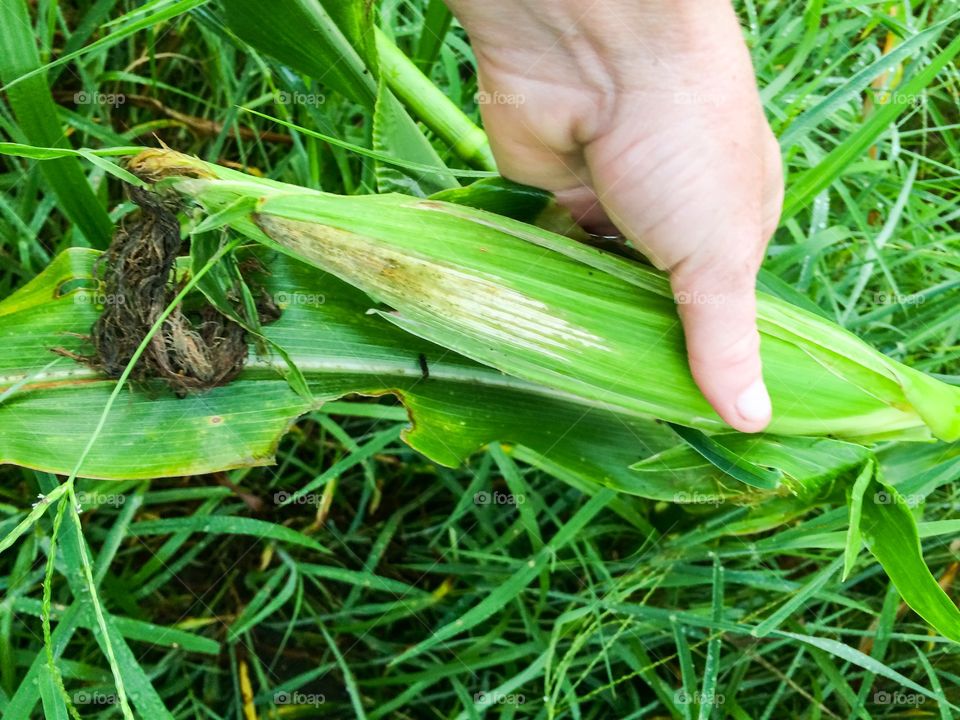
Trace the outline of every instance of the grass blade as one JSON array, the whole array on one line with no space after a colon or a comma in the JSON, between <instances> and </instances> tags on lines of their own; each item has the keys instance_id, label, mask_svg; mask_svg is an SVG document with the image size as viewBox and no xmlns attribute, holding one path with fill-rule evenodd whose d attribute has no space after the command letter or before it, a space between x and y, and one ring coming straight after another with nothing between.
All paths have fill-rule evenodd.
<instances>
[{"instance_id":1,"label":"grass blade","mask_svg":"<svg viewBox=\"0 0 960 720\"><path fill-rule=\"evenodd\" d=\"M20 131L31 144L50 147L67 146L65 131L60 122L57 107L53 101L47 82L43 74L37 73L13 87L8 83L36 69L41 65L25 0L5 0L0 6L0 80L7 82L8 101L18 122ZM57 197L60 208L93 247L106 247L112 231L112 223L75 158L61 158L41 164L40 170L48 184Z\"/></svg>"},{"instance_id":2,"label":"grass blade","mask_svg":"<svg viewBox=\"0 0 960 720\"><path fill-rule=\"evenodd\" d=\"M474 627L502 609L519 595L540 572L558 551L574 540L576 536L614 497L614 491L604 489L599 492L584 505L567 523L563 525L549 542L508 579L480 602L454 621L436 630L431 636L405 651L391 661L392 666L422 654L451 638Z\"/></svg>"},{"instance_id":3,"label":"grass blade","mask_svg":"<svg viewBox=\"0 0 960 720\"><path fill-rule=\"evenodd\" d=\"M870 118L815 166L789 181L780 222L787 221L812 202L815 197L839 178L843 172L883 135L900 114L913 107L912 98L918 96L933 82L936 77L960 52L960 35L956 35L946 48L933 57L929 63L891 97L887 103L879 106Z\"/></svg>"}]
</instances>

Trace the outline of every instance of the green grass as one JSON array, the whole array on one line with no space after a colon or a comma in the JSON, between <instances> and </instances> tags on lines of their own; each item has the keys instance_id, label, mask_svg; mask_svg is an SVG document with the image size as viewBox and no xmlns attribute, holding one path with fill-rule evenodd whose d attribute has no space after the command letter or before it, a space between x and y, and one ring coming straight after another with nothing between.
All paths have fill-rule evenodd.
<instances>
[{"instance_id":1,"label":"green grass","mask_svg":"<svg viewBox=\"0 0 960 720\"><path fill-rule=\"evenodd\" d=\"M76 480L79 515L64 505L52 563L53 511L0 555L0 708L4 718L67 717L43 641L44 581L49 571L50 646L67 692L82 717L121 717L113 664L138 718L242 718L247 686L259 717L405 718L540 717L812 718L955 717L960 703L960 652L901 605L880 567L864 556L842 583L846 511L817 508L803 517L778 517L778 507L685 506L599 492L591 497L497 449L477 454L460 470L434 466L397 439L405 412L386 399L333 403L301 420L280 445L278 465L199 477L113 483ZM771 246L766 269L840 323L899 360L960 384L960 75L955 58L957 28L950 2L917 2L906 19L902 3L760 3L738 2L772 124L785 141L789 216ZM160 1L143 13L132 3L101 0L86 12L45 0L30 6L42 63L97 42L91 49L13 88L47 93L74 148L164 143L211 161L228 161L280 180L345 193L375 192L378 172L369 158L239 108L252 108L361 147L376 147L369 110L243 46L223 24L218 5ZM89 228L130 212L118 185L82 159L59 175L30 160L0 156L0 297L25 284L65 246L95 244L70 209L89 193L103 204L89 210ZM951 578L958 560L960 445L881 448L886 475L905 493L923 498L924 555L936 576ZM451 28L437 1L383 0L379 9L382 27L474 119L472 56L461 30ZM907 42L902 111L863 111L869 75L889 30L912 37L949 19L950 24ZM11 535L41 493L51 494L63 479L6 466L0 469L0 537ZM0 141L40 143L11 93L0 102ZM470 169L438 139L435 152L454 169ZM277 93L312 95L316 102L276 104ZM476 501L477 492L489 499L523 496L523 504ZM108 31L94 31L96 14L115 20ZM71 181L78 171L93 179L89 192ZM104 96L101 102L75 104L77 92Z\"/></svg>"}]
</instances>

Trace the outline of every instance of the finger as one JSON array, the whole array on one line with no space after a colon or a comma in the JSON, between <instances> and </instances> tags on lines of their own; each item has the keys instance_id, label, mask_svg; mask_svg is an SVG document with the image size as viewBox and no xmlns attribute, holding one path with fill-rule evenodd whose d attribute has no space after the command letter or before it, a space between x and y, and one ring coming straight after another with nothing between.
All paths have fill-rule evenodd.
<instances>
[{"instance_id":1,"label":"finger","mask_svg":"<svg viewBox=\"0 0 960 720\"><path fill-rule=\"evenodd\" d=\"M522 80L487 70L488 63L481 56L478 71L479 92L477 96L481 115L499 171L505 177L517 182L548 190L554 193L584 187L588 176L580 145L573 140L571 123L548 120L544 110L531 98L527 98Z\"/></svg>"},{"instance_id":2,"label":"finger","mask_svg":"<svg viewBox=\"0 0 960 720\"><path fill-rule=\"evenodd\" d=\"M695 380L706 398L728 424L743 432L760 432L769 424L772 414L771 402L763 379L760 352L760 338L756 323L756 306L755 281L760 258L748 256L740 260L716 258L691 268L682 265L674 271L671 279L685 333L690 369Z\"/></svg>"}]
</instances>

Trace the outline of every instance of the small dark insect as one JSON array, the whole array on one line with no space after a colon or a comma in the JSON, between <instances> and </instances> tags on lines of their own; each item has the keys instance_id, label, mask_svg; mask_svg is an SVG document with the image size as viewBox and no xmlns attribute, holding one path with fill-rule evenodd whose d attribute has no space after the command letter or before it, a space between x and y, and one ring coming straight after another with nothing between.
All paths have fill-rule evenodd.
<instances>
[{"instance_id":1,"label":"small dark insect","mask_svg":"<svg viewBox=\"0 0 960 720\"><path fill-rule=\"evenodd\" d=\"M421 353L418 356L418 360L420 367L423 380L429 379L429 370L425 354Z\"/></svg>"}]
</instances>

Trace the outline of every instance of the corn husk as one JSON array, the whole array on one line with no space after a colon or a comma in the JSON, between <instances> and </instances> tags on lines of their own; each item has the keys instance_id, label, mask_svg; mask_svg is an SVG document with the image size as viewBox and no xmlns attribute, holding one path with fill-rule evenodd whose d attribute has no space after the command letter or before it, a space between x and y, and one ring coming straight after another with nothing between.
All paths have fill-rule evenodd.
<instances>
[{"instance_id":1,"label":"corn husk","mask_svg":"<svg viewBox=\"0 0 960 720\"><path fill-rule=\"evenodd\" d=\"M130 162L129 169L164 192L176 193L244 235L318 267L365 291L372 298L371 309L408 331L512 375L555 388L595 405L637 415L652 416L709 432L730 431L700 394L688 370L682 331L667 278L658 271L527 224L464 206L398 195L338 196L252 177L167 150L145 151ZM960 439L960 390L890 359L839 326L769 295L759 294L758 314L765 379L773 401L774 419L768 432L786 435L829 436L860 441Z\"/></svg>"}]
</instances>

